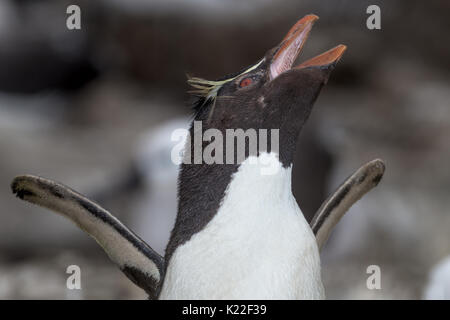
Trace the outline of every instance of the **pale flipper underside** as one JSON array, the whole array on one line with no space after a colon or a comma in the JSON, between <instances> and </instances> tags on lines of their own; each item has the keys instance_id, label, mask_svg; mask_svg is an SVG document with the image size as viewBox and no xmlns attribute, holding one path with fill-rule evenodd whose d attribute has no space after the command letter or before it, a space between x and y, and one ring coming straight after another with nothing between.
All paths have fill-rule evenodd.
<instances>
[{"instance_id":1,"label":"pale flipper underside","mask_svg":"<svg viewBox=\"0 0 450 320\"><path fill-rule=\"evenodd\" d=\"M375 159L365 164L356 171L340 185L336 191L325 201L316 213L311 222L310 225L315 235L320 250L326 242L334 227L351 206L364 195L377 185L383 176L385 170L385 166L383 161L379 159Z\"/></svg>"},{"instance_id":2,"label":"pale flipper underside","mask_svg":"<svg viewBox=\"0 0 450 320\"><path fill-rule=\"evenodd\" d=\"M46 208L61 214L69 219L95 239L108 255L113 262L124 272L129 279L148 293L150 298L155 299L159 293L160 283L163 278L164 266L164 259L116 218L107 211L94 202L73 190L61 184L48 179L30 175L17 176L11 184L12 191L21 199Z\"/></svg>"}]
</instances>

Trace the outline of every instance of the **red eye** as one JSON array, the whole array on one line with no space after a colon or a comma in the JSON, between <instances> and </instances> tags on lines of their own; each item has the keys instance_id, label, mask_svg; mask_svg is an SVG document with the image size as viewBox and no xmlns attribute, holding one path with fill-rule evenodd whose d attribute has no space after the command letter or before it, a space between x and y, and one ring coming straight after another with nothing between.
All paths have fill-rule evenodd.
<instances>
[{"instance_id":1,"label":"red eye","mask_svg":"<svg viewBox=\"0 0 450 320\"><path fill-rule=\"evenodd\" d=\"M252 84L253 80L250 78L245 78L240 82L239 87L241 87L242 88L247 86L251 84Z\"/></svg>"}]
</instances>

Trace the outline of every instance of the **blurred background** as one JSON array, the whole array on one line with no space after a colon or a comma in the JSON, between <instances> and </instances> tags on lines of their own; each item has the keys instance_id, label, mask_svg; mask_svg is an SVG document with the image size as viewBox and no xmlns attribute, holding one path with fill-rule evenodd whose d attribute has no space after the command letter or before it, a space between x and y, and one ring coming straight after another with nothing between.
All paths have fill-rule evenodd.
<instances>
[{"instance_id":1,"label":"blurred background","mask_svg":"<svg viewBox=\"0 0 450 320\"><path fill-rule=\"evenodd\" d=\"M343 42L348 49L319 98L307 126L302 133L294 166L293 189L302 211L309 220L323 201L342 181L362 164L375 158L382 158L386 164L386 173L379 186L357 203L339 223L322 254L322 271L327 297L331 299L399 299L450 298L450 138L450 41L450 2L442 0L414 1L285 0L281 1L257 0L128 0L66 1L0 0L0 299L141 299L147 296L115 268L95 242L64 218L13 198L9 184L16 175L30 173L61 181L100 203L162 253L176 214L176 185L177 169L170 160L172 130L188 126L191 114L186 93L186 73L212 79L237 71L261 58L266 51L277 44L296 21L310 12L320 16L299 59L304 60ZM81 266L82 290L66 290L66 267L73 264ZM367 266L375 264L381 268L381 290L370 290L366 288ZM368 30L366 9L371 3L381 7L381 30ZM68 30L66 9L72 3L81 7L81 30Z\"/></svg>"}]
</instances>

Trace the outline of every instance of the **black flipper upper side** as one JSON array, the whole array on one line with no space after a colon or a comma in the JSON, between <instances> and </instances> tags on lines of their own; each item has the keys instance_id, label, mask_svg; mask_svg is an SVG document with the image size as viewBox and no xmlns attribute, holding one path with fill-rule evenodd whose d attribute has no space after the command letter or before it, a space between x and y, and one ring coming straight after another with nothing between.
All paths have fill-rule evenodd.
<instances>
[{"instance_id":1,"label":"black flipper upper side","mask_svg":"<svg viewBox=\"0 0 450 320\"><path fill-rule=\"evenodd\" d=\"M363 165L342 183L338 188L322 205L316 213L311 222L310 225L315 235L320 250L326 242L334 227L353 204L361 198L365 194L377 185L383 176L385 170L385 166L383 161L379 159L375 159Z\"/></svg>"},{"instance_id":2,"label":"black flipper upper side","mask_svg":"<svg viewBox=\"0 0 450 320\"><path fill-rule=\"evenodd\" d=\"M11 184L12 191L18 198L49 209L61 214L69 219L95 239L108 255L113 262L120 268L131 281L148 293L151 299L155 299L159 293L164 271L164 259L141 239L107 211L94 202L73 190L59 183L40 177L29 175L15 177Z\"/></svg>"}]
</instances>

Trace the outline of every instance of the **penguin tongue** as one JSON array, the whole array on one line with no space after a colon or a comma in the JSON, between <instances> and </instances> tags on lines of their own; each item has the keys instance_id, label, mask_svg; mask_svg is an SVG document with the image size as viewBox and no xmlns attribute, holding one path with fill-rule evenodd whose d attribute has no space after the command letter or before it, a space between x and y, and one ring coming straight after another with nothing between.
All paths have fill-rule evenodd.
<instances>
[{"instance_id":1,"label":"penguin tongue","mask_svg":"<svg viewBox=\"0 0 450 320\"><path fill-rule=\"evenodd\" d=\"M293 64L300 52L308 37L310 31L314 23L319 17L311 14L304 17L297 22L289 31L282 41L274 55L272 61L270 68L272 80L282 73L291 69ZM339 60L346 48L343 44L336 47L297 66L298 69L309 67L327 67L334 64Z\"/></svg>"}]
</instances>

